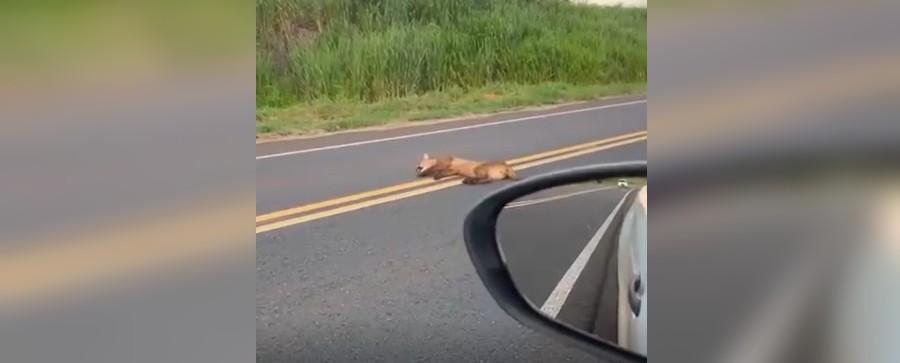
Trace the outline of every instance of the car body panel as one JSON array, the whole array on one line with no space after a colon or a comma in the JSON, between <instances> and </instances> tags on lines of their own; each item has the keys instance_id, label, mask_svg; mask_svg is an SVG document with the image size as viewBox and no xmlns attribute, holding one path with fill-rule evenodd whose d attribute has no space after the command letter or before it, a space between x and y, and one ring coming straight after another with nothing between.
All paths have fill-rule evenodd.
<instances>
[{"instance_id":1,"label":"car body panel","mask_svg":"<svg viewBox=\"0 0 900 363\"><path fill-rule=\"evenodd\" d=\"M625 213L619 235L617 239L618 249L618 344L628 349L646 355L647 349L647 249L647 189L645 185L640 190ZM636 280L640 281L630 300L629 294ZM636 310L631 306L636 301Z\"/></svg>"}]
</instances>

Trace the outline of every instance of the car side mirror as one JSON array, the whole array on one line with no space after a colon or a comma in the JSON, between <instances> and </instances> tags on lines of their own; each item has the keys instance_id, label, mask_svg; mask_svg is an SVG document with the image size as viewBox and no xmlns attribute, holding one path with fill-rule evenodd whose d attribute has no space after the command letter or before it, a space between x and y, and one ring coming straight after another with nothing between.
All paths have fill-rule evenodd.
<instances>
[{"instance_id":1,"label":"car side mirror","mask_svg":"<svg viewBox=\"0 0 900 363\"><path fill-rule=\"evenodd\" d=\"M493 192L480 201L467 216L464 223L464 237L471 260L487 289L502 309L525 326L573 344L609 362L646 362L647 337L646 216L646 161L638 161L590 166L530 177Z\"/></svg>"}]
</instances>

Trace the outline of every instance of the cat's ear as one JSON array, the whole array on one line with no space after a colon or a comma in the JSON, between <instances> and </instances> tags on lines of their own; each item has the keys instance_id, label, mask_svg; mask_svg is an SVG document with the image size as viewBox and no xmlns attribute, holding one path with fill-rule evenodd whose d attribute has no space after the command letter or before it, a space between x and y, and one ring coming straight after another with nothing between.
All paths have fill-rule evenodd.
<instances>
[{"instance_id":1,"label":"cat's ear","mask_svg":"<svg viewBox=\"0 0 900 363\"><path fill-rule=\"evenodd\" d=\"M427 153L424 153L423 156L423 160L429 159L429 157Z\"/></svg>"}]
</instances>

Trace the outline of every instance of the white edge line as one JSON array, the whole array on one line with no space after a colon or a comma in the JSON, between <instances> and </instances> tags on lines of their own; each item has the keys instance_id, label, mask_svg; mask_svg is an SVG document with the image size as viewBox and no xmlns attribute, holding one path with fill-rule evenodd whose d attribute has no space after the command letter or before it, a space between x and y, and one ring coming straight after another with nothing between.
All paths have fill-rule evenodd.
<instances>
[{"instance_id":1,"label":"white edge line","mask_svg":"<svg viewBox=\"0 0 900 363\"><path fill-rule=\"evenodd\" d=\"M613 187L607 186L588 190L553 196L531 200L520 201L508 204L503 209L508 209L544 203L567 198L580 195L591 193L599 191L612 189Z\"/></svg>"},{"instance_id":2,"label":"white edge line","mask_svg":"<svg viewBox=\"0 0 900 363\"><path fill-rule=\"evenodd\" d=\"M329 150L370 144L398 140L432 135L452 132L511 123L549 117L553 117L596 110L646 103L646 99L634 101L572 110L531 116L474 125L432 131L392 137L362 141L301 150L258 156L257 155L256 160L261 160L286 156Z\"/></svg>"},{"instance_id":3,"label":"white edge line","mask_svg":"<svg viewBox=\"0 0 900 363\"><path fill-rule=\"evenodd\" d=\"M542 306L541 311L554 319L565 303L571 291L590 258L593 254L600 240L605 234L617 213L624 203L627 198L634 190L631 190L626 193L588 243L587 244L561 279Z\"/></svg>"}]
</instances>

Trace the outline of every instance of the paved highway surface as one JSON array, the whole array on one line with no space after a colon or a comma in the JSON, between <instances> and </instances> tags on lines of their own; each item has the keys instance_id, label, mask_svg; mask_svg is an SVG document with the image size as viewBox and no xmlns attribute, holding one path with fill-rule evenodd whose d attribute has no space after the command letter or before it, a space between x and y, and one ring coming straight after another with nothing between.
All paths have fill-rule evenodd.
<instances>
[{"instance_id":1,"label":"paved highway surface","mask_svg":"<svg viewBox=\"0 0 900 363\"><path fill-rule=\"evenodd\" d=\"M473 186L458 186L291 225L257 234L257 361L262 362L345 362L352 361L385 362L593 361L589 355L526 329L505 314L490 297L473 269L462 239L462 222L466 213L486 193L506 183ZM641 101L612 107L616 103L641 99L636 97L625 100L605 101L563 110L594 109L545 117L540 115L560 110L527 113L527 120L337 148L333 146L521 118L522 114L503 115L481 120L380 131L342 134L332 137L259 145L257 164L257 215L410 181L421 153L451 153L478 159L511 159L646 129L646 104ZM646 141L639 141L521 170L520 175L527 176L585 164L646 159ZM318 150L264 159L258 156L311 148Z\"/></svg>"},{"instance_id":2,"label":"paved highway surface","mask_svg":"<svg viewBox=\"0 0 900 363\"><path fill-rule=\"evenodd\" d=\"M616 208L629 190L589 183L558 187L525 197L507 206L498 221L498 239L515 282L520 290L537 308L558 309L558 313L551 315L573 326L613 342L617 340L616 309L616 276L615 241L625 208ZM582 269L575 268L574 281L564 277L581 253L590 257ZM548 299L554 291L568 291L561 306ZM596 238L598 243L589 245L589 241ZM633 192L626 201L633 199Z\"/></svg>"}]
</instances>

